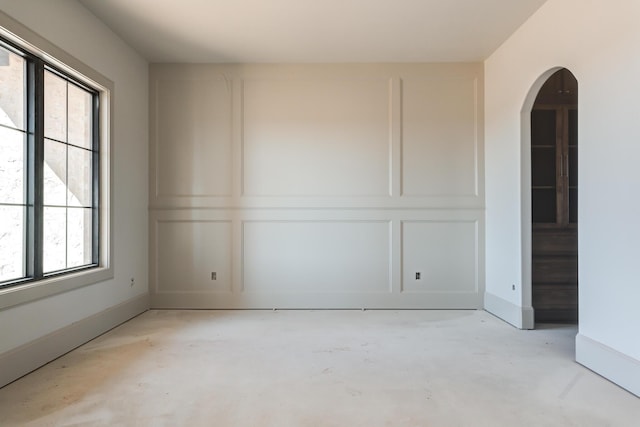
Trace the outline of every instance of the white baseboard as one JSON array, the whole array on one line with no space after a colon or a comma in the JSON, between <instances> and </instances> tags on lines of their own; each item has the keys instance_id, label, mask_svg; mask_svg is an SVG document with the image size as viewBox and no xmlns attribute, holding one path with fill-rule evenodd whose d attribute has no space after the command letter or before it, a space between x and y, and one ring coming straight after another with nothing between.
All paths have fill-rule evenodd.
<instances>
[{"instance_id":1,"label":"white baseboard","mask_svg":"<svg viewBox=\"0 0 640 427\"><path fill-rule=\"evenodd\" d=\"M579 333L576 337L576 361L591 370L616 384L634 394L640 397L640 361L617 351L601 343Z\"/></svg>"},{"instance_id":2,"label":"white baseboard","mask_svg":"<svg viewBox=\"0 0 640 427\"><path fill-rule=\"evenodd\" d=\"M484 293L484 310L520 329L534 329L534 312L532 307L524 307L518 306L497 296L487 292Z\"/></svg>"},{"instance_id":3,"label":"white baseboard","mask_svg":"<svg viewBox=\"0 0 640 427\"><path fill-rule=\"evenodd\" d=\"M147 294L143 294L65 327L11 350L0 354L0 387L5 385L21 377L68 352L149 309L149 299Z\"/></svg>"}]
</instances>

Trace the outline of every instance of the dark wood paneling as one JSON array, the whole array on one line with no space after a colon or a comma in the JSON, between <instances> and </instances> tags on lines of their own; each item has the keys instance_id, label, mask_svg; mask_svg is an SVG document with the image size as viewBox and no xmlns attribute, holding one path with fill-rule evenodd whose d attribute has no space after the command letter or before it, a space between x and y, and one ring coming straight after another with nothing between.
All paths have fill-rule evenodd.
<instances>
[{"instance_id":1,"label":"dark wood paneling","mask_svg":"<svg viewBox=\"0 0 640 427\"><path fill-rule=\"evenodd\" d=\"M577 308L565 309L535 309L535 323L553 323L574 324L578 324L578 312Z\"/></svg>"},{"instance_id":2,"label":"dark wood paneling","mask_svg":"<svg viewBox=\"0 0 640 427\"><path fill-rule=\"evenodd\" d=\"M532 303L535 310L536 322L546 322L573 323L577 322L578 304L578 267L577 246L578 242L577 229L573 227L556 228L534 227L532 246L533 255L532 262Z\"/></svg>"},{"instance_id":3,"label":"dark wood paneling","mask_svg":"<svg viewBox=\"0 0 640 427\"><path fill-rule=\"evenodd\" d=\"M534 290L533 295L534 306L538 309L573 309L577 308L578 298L577 288L569 284L553 283L555 284L538 284Z\"/></svg>"},{"instance_id":4,"label":"dark wood paneling","mask_svg":"<svg viewBox=\"0 0 640 427\"><path fill-rule=\"evenodd\" d=\"M534 225L532 236L532 251L534 256L567 255L577 254L578 237L576 228L563 228L539 227Z\"/></svg>"},{"instance_id":5,"label":"dark wood paneling","mask_svg":"<svg viewBox=\"0 0 640 427\"><path fill-rule=\"evenodd\" d=\"M546 256L548 257L539 256L533 258L533 270L532 279L535 284L546 283L571 284L575 286L577 283L577 256L555 256Z\"/></svg>"}]
</instances>

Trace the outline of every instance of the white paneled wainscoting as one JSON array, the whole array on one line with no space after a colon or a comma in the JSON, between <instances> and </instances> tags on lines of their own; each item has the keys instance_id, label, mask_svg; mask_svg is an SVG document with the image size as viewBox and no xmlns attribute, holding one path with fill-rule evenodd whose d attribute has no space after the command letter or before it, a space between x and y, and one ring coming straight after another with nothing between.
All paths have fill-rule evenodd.
<instances>
[{"instance_id":1,"label":"white paneled wainscoting","mask_svg":"<svg viewBox=\"0 0 640 427\"><path fill-rule=\"evenodd\" d=\"M481 308L484 291L483 66L479 63L452 64L250 65L152 65L150 75L151 128L150 171L150 289L153 308Z\"/></svg>"}]
</instances>

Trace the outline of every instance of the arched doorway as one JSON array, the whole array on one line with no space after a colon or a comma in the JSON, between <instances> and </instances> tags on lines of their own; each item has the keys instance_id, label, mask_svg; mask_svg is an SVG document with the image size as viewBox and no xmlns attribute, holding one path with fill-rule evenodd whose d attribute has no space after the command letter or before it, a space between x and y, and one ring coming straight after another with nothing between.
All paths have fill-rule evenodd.
<instances>
[{"instance_id":1,"label":"arched doorway","mask_svg":"<svg viewBox=\"0 0 640 427\"><path fill-rule=\"evenodd\" d=\"M578 210L578 111L577 107L578 93L578 81L568 69L561 68L548 77L538 92L530 112L531 218L531 303L534 310L536 323L578 323Z\"/></svg>"}]
</instances>

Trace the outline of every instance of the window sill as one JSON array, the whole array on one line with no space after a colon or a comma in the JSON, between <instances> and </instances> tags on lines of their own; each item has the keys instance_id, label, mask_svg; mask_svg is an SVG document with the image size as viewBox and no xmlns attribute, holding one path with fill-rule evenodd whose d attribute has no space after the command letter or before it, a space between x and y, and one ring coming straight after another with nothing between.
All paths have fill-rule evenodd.
<instances>
[{"instance_id":1,"label":"window sill","mask_svg":"<svg viewBox=\"0 0 640 427\"><path fill-rule=\"evenodd\" d=\"M100 267L95 268L74 273L57 276L0 290L0 310L31 302L43 298L66 292L113 278L113 272L112 268Z\"/></svg>"}]
</instances>

